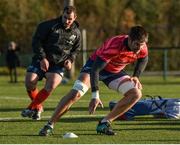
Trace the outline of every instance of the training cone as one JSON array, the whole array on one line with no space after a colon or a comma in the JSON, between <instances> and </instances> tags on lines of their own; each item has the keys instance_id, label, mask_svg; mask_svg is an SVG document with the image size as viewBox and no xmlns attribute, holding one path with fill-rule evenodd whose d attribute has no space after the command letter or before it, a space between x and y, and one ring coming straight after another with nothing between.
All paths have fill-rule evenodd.
<instances>
[{"instance_id":1,"label":"training cone","mask_svg":"<svg viewBox=\"0 0 180 145\"><path fill-rule=\"evenodd\" d=\"M76 134L72 133L65 133L63 136L63 138L78 138L78 136Z\"/></svg>"}]
</instances>

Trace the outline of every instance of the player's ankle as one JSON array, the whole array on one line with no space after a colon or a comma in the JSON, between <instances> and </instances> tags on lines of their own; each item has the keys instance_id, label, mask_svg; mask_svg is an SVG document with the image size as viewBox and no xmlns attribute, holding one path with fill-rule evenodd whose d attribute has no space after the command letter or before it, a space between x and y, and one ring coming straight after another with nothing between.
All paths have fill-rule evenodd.
<instances>
[{"instance_id":1,"label":"player's ankle","mask_svg":"<svg viewBox=\"0 0 180 145\"><path fill-rule=\"evenodd\" d=\"M104 117L101 121L101 123L106 123L104 122L112 123L110 121L105 118Z\"/></svg>"},{"instance_id":2,"label":"player's ankle","mask_svg":"<svg viewBox=\"0 0 180 145\"><path fill-rule=\"evenodd\" d=\"M53 123L49 121L48 121L47 125L51 127L53 130L54 126L54 123Z\"/></svg>"}]
</instances>

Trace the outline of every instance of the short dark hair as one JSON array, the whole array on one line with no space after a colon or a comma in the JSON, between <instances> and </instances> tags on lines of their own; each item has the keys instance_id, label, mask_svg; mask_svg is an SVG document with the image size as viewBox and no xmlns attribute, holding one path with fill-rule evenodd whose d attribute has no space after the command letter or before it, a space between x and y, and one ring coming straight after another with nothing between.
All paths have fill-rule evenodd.
<instances>
[{"instance_id":1,"label":"short dark hair","mask_svg":"<svg viewBox=\"0 0 180 145\"><path fill-rule=\"evenodd\" d=\"M148 34L145 29L141 26L134 26L130 29L129 36L133 42L135 40L147 42L148 40Z\"/></svg>"},{"instance_id":2,"label":"short dark hair","mask_svg":"<svg viewBox=\"0 0 180 145\"><path fill-rule=\"evenodd\" d=\"M64 7L63 13L66 12L67 14L71 14L72 12L76 15L75 16L77 15L76 8L73 6L68 6Z\"/></svg>"}]
</instances>

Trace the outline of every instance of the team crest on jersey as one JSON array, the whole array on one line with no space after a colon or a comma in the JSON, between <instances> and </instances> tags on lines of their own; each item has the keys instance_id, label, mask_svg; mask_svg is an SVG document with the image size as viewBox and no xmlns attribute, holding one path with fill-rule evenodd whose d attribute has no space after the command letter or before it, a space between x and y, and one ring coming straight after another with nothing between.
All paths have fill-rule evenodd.
<instances>
[{"instance_id":1,"label":"team crest on jersey","mask_svg":"<svg viewBox=\"0 0 180 145\"><path fill-rule=\"evenodd\" d=\"M76 36L77 35L71 35L69 38L69 39L68 43L72 45L73 45L73 41L75 40Z\"/></svg>"},{"instance_id":2,"label":"team crest on jersey","mask_svg":"<svg viewBox=\"0 0 180 145\"><path fill-rule=\"evenodd\" d=\"M55 29L55 33L57 33L58 35L59 31L58 28L56 31Z\"/></svg>"},{"instance_id":3,"label":"team crest on jersey","mask_svg":"<svg viewBox=\"0 0 180 145\"><path fill-rule=\"evenodd\" d=\"M71 35L69 39L72 41L74 41L76 37L76 35Z\"/></svg>"}]
</instances>

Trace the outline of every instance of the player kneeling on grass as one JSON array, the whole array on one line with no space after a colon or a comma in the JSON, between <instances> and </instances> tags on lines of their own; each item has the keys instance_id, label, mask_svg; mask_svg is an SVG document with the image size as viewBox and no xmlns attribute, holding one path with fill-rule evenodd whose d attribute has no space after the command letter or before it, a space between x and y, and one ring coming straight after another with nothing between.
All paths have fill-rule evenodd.
<instances>
[{"instance_id":1,"label":"player kneeling on grass","mask_svg":"<svg viewBox=\"0 0 180 145\"><path fill-rule=\"evenodd\" d=\"M89 113L92 114L94 113L98 105L103 106L99 96L99 92L98 81L100 80L104 82L109 88L122 93L124 96L116 105L110 113L100 121L96 129L97 133L100 133L108 135L115 135L116 133L111 129L110 123L114 120L119 116L123 114L131 108L142 96L141 91L142 87L140 82L138 78L145 67L148 61L148 51L146 43L148 38L148 35L144 28L140 26L135 26L130 29L129 35L121 35L113 37L104 42L102 46L94 52L81 70L80 74L78 78L75 82L73 87L67 95L63 97L56 108L54 113L46 125L40 130L39 135L44 136L51 135L52 131L54 125L63 114L77 101L86 93L91 86L92 93L92 97L89 106ZM136 62L137 61L135 68L134 73L131 78L123 69L126 65Z\"/></svg>"}]
</instances>

